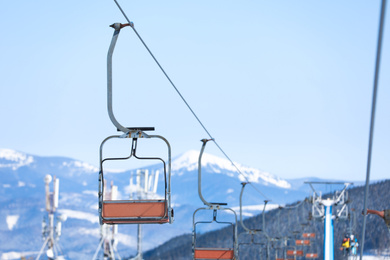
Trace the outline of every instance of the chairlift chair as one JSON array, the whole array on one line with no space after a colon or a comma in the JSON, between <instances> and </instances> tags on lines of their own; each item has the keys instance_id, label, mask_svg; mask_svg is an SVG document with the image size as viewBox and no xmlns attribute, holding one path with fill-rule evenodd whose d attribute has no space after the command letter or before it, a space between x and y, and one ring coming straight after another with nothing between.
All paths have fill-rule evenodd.
<instances>
[{"instance_id":1,"label":"chairlift chair","mask_svg":"<svg viewBox=\"0 0 390 260\"><path fill-rule=\"evenodd\" d=\"M301 257L305 254L303 254L303 250L298 250L294 247L289 247L291 248L287 248L286 253L287 257L293 257L293 259L296 259L296 257Z\"/></svg>"},{"instance_id":2,"label":"chairlift chair","mask_svg":"<svg viewBox=\"0 0 390 260\"><path fill-rule=\"evenodd\" d=\"M259 254L261 255L263 245L264 246L266 245L263 243L259 243L254 241L254 237L257 235L260 235L261 229L250 229L245 225L243 221L242 206L242 199L245 187L250 182L244 182L240 184L242 184L242 187L240 195L240 221L241 225L245 231L238 236L238 241L240 241L240 237L242 237L246 235L249 235L250 237L250 242L239 242L238 247L239 250L240 247L241 246L245 245L250 246L258 246L259 248ZM237 251L241 252L240 251L240 250Z\"/></svg>"},{"instance_id":3,"label":"chairlift chair","mask_svg":"<svg viewBox=\"0 0 390 260\"><path fill-rule=\"evenodd\" d=\"M124 24L116 23L110 26L115 29L108 53L107 60L107 102L108 112L110 119L118 131L124 132L123 134L110 136L103 140L100 146L99 194L99 216L100 224L160 224L173 222L173 210L171 206L170 184L171 180L171 150L169 142L163 137L159 135L151 135L146 133L146 131L153 131L155 127L134 127L128 128L121 125L115 118L112 107L112 55L121 29L127 26L134 26L131 24ZM104 163L110 161L121 161L129 159L133 157L140 160L157 160L161 162L163 167L164 180L165 184L164 199L155 199L151 200L147 199L139 200L107 200L103 198L105 188L103 183L104 177ZM167 145L168 155L167 162L161 158L157 157L139 157L136 153L138 141L142 139L160 139ZM104 157L103 150L104 145L109 141L116 139L126 139L128 138L132 139L130 154L126 157Z\"/></svg>"},{"instance_id":4,"label":"chairlift chair","mask_svg":"<svg viewBox=\"0 0 390 260\"><path fill-rule=\"evenodd\" d=\"M203 144L199 155L198 166L198 192L199 196L202 201L207 207L199 208L193 213L193 221L192 244L192 251L193 259L238 259L237 230L237 216L234 210L226 207L227 203L214 202L210 202L206 201L202 195L201 184L201 161L204 150L206 145L208 141L213 139L202 139ZM212 248L208 247L206 248L197 246L197 241L196 228L198 224L211 224L209 223L225 224L230 225L234 231L232 232L233 246L230 248ZM235 220L233 222L221 221L217 220L217 213L220 211L224 211L233 212ZM211 221L196 221L196 214L203 210L207 211L211 210L213 213L213 217Z\"/></svg>"},{"instance_id":5,"label":"chairlift chair","mask_svg":"<svg viewBox=\"0 0 390 260\"><path fill-rule=\"evenodd\" d=\"M309 223L303 223L301 224L302 228L302 231L298 233L298 234L302 233L301 237L303 238L296 238L295 241L295 245L298 246L306 246L306 247L311 245L311 241L307 238L305 238L302 232L304 232L305 228L305 227L309 225Z\"/></svg>"},{"instance_id":6,"label":"chairlift chair","mask_svg":"<svg viewBox=\"0 0 390 260\"><path fill-rule=\"evenodd\" d=\"M293 258L289 259L290 258L286 258L285 253L284 247L280 247L278 248L277 248L275 256L275 260L293 260Z\"/></svg>"},{"instance_id":7,"label":"chairlift chair","mask_svg":"<svg viewBox=\"0 0 390 260\"><path fill-rule=\"evenodd\" d=\"M305 256L306 259L315 259L319 257L317 253L306 253Z\"/></svg>"},{"instance_id":8,"label":"chairlift chair","mask_svg":"<svg viewBox=\"0 0 390 260\"><path fill-rule=\"evenodd\" d=\"M295 241L295 245L298 246L310 246L310 240L300 239L296 240Z\"/></svg>"},{"instance_id":9,"label":"chairlift chair","mask_svg":"<svg viewBox=\"0 0 390 260\"><path fill-rule=\"evenodd\" d=\"M282 233L280 229L281 225L280 216L281 212L284 207L280 206L278 207L277 220L278 232L280 237L281 247L282 250L283 248L282 254L277 254L275 259L278 260L292 260L295 258L287 258L286 251L288 250L285 250L288 246L290 240L294 240L293 239L291 236L290 232L283 234Z\"/></svg>"},{"instance_id":10,"label":"chairlift chair","mask_svg":"<svg viewBox=\"0 0 390 260\"><path fill-rule=\"evenodd\" d=\"M316 234L314 233L303 233L302 236L304 238L310 238L314 239L316 236Z\"/></svg>"}]
</instances>

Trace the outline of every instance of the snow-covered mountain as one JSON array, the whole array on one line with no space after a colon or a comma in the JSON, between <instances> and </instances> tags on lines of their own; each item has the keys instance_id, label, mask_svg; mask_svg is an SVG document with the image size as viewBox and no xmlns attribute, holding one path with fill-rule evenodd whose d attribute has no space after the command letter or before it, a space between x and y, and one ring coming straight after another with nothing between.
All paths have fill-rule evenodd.
<instances>
[{"instance_id":1,"label":"snow-covered mountain","mask_svg":"<svg viewBox=\"0 0 390 260\"><path fill-rule=\"evenodd\" d=\"M263 172L257 169L241 165L241 164L234 162L235 164L240 170L243 175L238 175L240 181L248 181L252 183L259 183L266 186L271 185L283 188L291 188L291 185L286 181L276 176L266 172ZM202 167L204 167L205 171L211 172L215 174L224 174L230 177L233 177L237 175L237 170L228 159L218 157L210 154L204 153L202 157ZM191 150L175 158L172 164L172 171L176 174L180 176L187 172L196 171L198 170L199 151Z\"/></svg>"},{"instance_id":2,"label":"snow-covered mountain","mask_svg":"<svg viewBox=\"0 0 390 260\"><path fill-rule=\"evenodd\" d=\"M45 192L43 179L46 174L56 175L60 180L60 196L58 213L67 215L68 219L63 225L63 230L60 244L69 259L88 259L92 257L98 245L100 236L97 209L98 168L80 161L62 157L41 157L6 149L0 149L0 252L4 252L3 259L11 252L38 252L43 243L41 233L41 224L43 217L46 213L44 201ZM289 203L301 199L309 194L296 188L289 182L269 173L235 163L243 175L238 174L235 168L228 160L205 153L202 159L202 192L207 201L227 202L229 207L239 212L239 196L241 189L241 182L249 180L254 186L247 186L244 196L244 216L250 216L260 213L264 198L272 199L269 210L277 204ZM198 161L199 151L189 151L172 159L172 200L175 213L175 222L170 225L144 225L143 232L144 236L143 249L147 250L156 247L172 237L192 231L192 215L195 209L204 206L198 196ZM118 239L118 250L123 257L135 253L136 247L136 226L120 225ZM119 193L122 198L128 198L129 178L136 169L120 172L107 172L104 177L118 186ZM161 165L154 164L146 167L149 171L160 170ZM160 178L157 193L163 195L163 178Z\"/></svg>"}]
</instances>

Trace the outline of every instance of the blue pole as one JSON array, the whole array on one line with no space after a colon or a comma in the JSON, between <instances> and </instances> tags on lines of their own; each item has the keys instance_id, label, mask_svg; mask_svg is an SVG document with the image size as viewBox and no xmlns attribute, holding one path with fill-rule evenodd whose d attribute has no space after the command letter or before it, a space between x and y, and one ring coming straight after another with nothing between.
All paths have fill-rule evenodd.
<instances>
[{"instance_id":1,"label":"blue pole","mask_svg":"<svg viewBox=\"0 0 390 260\"><path fill-rule=\"evenodd\" d=\"M334 229L333 222L332 209L332 205L325 205L325 210L324 231L324 260L334 260Z\"/></svg>"}]
</instances>

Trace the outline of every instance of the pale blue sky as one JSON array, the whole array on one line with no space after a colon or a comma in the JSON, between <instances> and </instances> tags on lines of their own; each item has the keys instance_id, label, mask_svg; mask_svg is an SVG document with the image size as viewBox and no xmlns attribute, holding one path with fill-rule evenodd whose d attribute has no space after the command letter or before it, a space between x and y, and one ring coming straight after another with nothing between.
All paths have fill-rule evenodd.
<instances>
[{"instance_id":1,"label":"pale blue sky","mask_svg":"<svg viewBox=\"0 0 390 260\"><path fill-rule=\"evenodd\" d=\"M145 41L209 131L234 161L266 171L287 179L314 176L325 178L365 180L368 137L380 2L363 0L291 1L125 1L119 2ZM66 156L85 161L97 166L99 144L106 136L117 133L108 118L106 107L106 55L113 31L108 25L117 22L126 22L113 1L0 1L0 20L1 24L0 51L0 116L2 121L0 146L42 156ZM191 149L200 150L199 140L207 136L169 84L130 28L125 28L121 33L114 55L114 110L118 120L125 126L156 126L155 133L165 136L171 143L174 156ZM389 26L386 26L381 67L372 173L372 179L389 178L390 154ZM207 151L218 156L224 156L211 144Z\"/></svg>"}]
</instances>

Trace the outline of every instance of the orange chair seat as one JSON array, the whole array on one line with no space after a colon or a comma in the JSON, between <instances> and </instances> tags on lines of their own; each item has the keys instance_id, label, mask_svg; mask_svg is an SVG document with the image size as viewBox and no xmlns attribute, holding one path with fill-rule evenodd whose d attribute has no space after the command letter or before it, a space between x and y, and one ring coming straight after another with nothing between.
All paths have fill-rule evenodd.
<instances>
[{"instance_id":1,"label":"orange chair seat","mask_svg":"<svg viewBox=\"0 0 390 260\"><path fill-rule=\"evenodd\" d=\"M301 250L287 250L287 255L290 256L303 256L303 251Z\"/></svg>"},{"instance_id":2,"label":"orange chair seat","mask_svg":"<svg viewBox=\"0 0 390 260\"><path fill-rule=\"evenodd\" d=\"M234 250L230 248L195 248L194 253L194 258L197 259L234 259Z\"/></svg>"},{"instance_id":3,"label":"orange chair seat","mask_svg":"<svg viewBox=\"0 0 390 260\"><path fill-rule=\"evenodd\" d=\"M120 224L161 223L165 223L169 222L167 209L165 200L116 200L114 201L103 201L102 211L103 223L112 224ZM133 218L131 219L125 219L127 218Z\"/></svg>"},{"instance_id":4,"label":"orange chair seat","mask_svg":"<svg viewBox=\"0 0 390 260\"><path fill-rule=\"evenodd\" d=\"M303 233L302 236L304 238L315 238L316 236L316 234L314 233Z\"/></svg>"},{"instance_id":5,"label":"orange chair seat","mask_svg":"<svg viewBox=\"0 0 390 260\"><path fill-rule=\"evenodd\" d=\"M316 253L307 253L305 257L308 258L318 258L318 254Z\"/></svg>"},{"instance_id":6,"label":"orange chair seat","mask_svg":"<svg viewBox=\"0 0 390 260\"><path fill-rule=\"evenodd\" d=\"M296 245L300 245L309 246L310 244L310 240L296 240L295 243Z\"/></svg>"}]
</instances>

